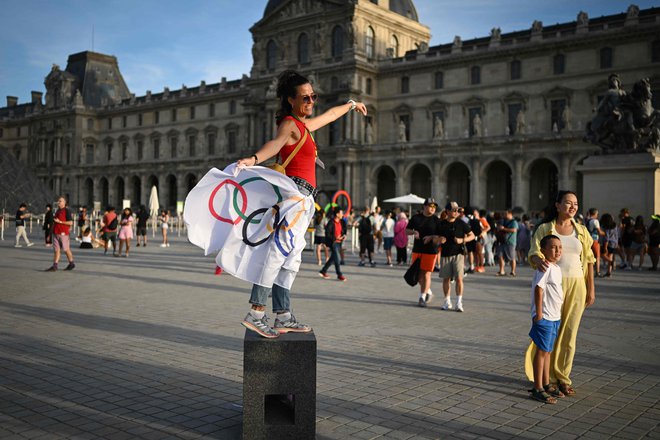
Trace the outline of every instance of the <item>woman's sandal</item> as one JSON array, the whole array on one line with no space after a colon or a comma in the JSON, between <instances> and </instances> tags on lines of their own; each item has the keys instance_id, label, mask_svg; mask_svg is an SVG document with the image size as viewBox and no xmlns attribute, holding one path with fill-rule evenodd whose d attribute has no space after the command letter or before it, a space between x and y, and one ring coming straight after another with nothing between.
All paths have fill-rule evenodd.
<instances>
[{"instance_id":1,"label":"woman's sandal","mask_svg":"<svg viewBox=\"0 0 660 440\"><path fill-rule=\"evenodd\" d=\"M576 394L576 392L570 385L561 383L558 383L558 387L561 392L566 396L571 396Z\"/></svg>"},{"instance_id":2,"label":"woman's sandal","mask_svg":"<svg viewBox=\"0 0 660 440\"><path fill-rule=\"evenodd\" d=\"M541 391L537 390L534 388L530 389L532 390L528 390L532 393L530 397L535 400L542 402L546 404L555 404L557 403L557 399L548 394L545 390Z\"/></svg>"},{"instance_id":3,"label":"woman's sandal","mask_svg":"<svg viewBox=\"0 0 660 440\"><path fill-rule=\"evenodd\" d=\"M550 395L557 398L561 398L565 397L565 395L562 391L558 389L558 387L553 384L547 384L543 386L544 390Z\"/></svg>"}]
</instances>

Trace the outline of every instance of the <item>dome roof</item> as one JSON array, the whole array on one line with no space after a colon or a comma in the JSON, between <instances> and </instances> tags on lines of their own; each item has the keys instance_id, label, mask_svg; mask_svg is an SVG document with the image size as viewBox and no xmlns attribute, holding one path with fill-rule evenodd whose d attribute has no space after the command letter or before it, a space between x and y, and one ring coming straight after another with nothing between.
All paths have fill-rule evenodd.
<instances>
[{"instance_id":1,"label":"dome roof","mask_svg":"<svg viewBox=\"0 0 660 440\"><path fill-rule=\"evenodd\" d=\"M417 12L412 0L389 0L389 9L391 11L415 21L419 21L418 18ZM264 17L269 14L287 1L288 0L269 0L264 11ZM378 4L378 0L370 0L374 3Z\"/></svg>"}]
</instances>

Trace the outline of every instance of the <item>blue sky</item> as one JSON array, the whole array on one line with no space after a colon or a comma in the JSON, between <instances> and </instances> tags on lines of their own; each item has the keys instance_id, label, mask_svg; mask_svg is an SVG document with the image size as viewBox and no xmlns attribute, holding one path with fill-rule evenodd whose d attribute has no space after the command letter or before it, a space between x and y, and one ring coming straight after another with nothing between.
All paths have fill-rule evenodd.
<instances>
[{"instance_id":1,"label":"blue sky","mask_svg":"<svg viewBox=\"0 0 660 440\"><path fill-rule=\"evenodd\" d=\"M46 91L43 82L53 63L65 68L68 55L93 48L97 52L114 55L118 58L120 69L131 91L139 96L150 90L156 93L167 87L177 90L183 83L192 88L204 80L209 84L218 82L220 78L239 79L243 73L249 74L252 61L251 50L252 40L249 28L262 17L267 0L228 1L224 0L189 0L185 1L157 0L57 0L4 0L2 8L3 23L0 32L0 106L5 106L5 95L18 96L20 102L30 101L30 90ZM421 23L430 27L432 35L431 45L451 42L456 34L465 39L487 36L493 27L500 27L505 32L528 29L536 18L546 25L575 20L578 12L583 9L592 18L626 11L629 2L608 0L414 0ZM660 1L636 0L635 4L643 9L660 5Z\"/></svg>"}]
</instances>

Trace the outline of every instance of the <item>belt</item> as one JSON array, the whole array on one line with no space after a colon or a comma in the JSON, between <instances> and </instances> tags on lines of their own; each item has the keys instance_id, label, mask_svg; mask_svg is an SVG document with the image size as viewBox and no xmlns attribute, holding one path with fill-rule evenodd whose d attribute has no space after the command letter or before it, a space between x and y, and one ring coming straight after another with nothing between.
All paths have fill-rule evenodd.
<instances>
[{"instance_id":1,"label":"belt","mask_svg":"<svg viewBox=\"0 0 660 440\"><path fill-rule=\"evenodd\" d=\"M296 176L290 176L290 177L299 188L307 191L309 196L310 195L315 198L318 193L318 190L312 185L304 179Z\"/></svg>"}]
</instances>

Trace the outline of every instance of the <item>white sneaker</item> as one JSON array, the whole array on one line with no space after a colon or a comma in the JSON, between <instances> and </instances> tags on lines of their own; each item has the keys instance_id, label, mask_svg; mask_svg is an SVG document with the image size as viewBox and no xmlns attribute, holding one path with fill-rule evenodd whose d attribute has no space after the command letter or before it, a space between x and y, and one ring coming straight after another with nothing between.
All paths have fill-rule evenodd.
<instances>
[{"instance_id":1,"label":"white sneaker","mask_svg":"<svg viewBox=\"0 0 660 440\"><path fill-rule=\"evenodd\" d=\"M30 247L34 246L34 243L31 242L27 244L27 247Z\"/></svg>"},{"instance_id":2,"label":"white sneaker","mask_svg":"<svg viewBox=\"0 0 660 440\"><path fill-rule=\"evenodd\" d=\"M441 310L452 310L453 308L451 301L449 298L446 298L444 302L441 307Z\"/></svg>"},{"instance_id":3,"label":"white sneaker","mask_svg":"<svg viewBox=\"0 0 660 440\"><path fill-rule=\"evenodd\" d=\"M430 304L433 298L433 294L431 290L429 290L425 295L425 302L426 304Z\"/></svg>"},{"instance_id":4,"label":"white sneaker","mask_svg":"<svg viewBox=\"0 0 660 440\"><path fill-rule=\"evenodd\" d=\"M464 312L463 306L462 302L457 302L456 307L456 311L459 312Z\"/></svg>"},{"instance_id":5,"label":"white sneaker","mask_svg":"<svg viewBox=\"0 0 660 440\"><path fill-rule=\"evenodd\" d=\"M164 247L163 248L168 246L164 243L163 242L160 246L160 247Z\"/></svg>"},{"instance_id":6,"label":"white sneaker","mask_svg":"<svg viewBox=\"0 0 660 440\"><path fill-rule=\"evenodd\" d=\"M171 244L167 243L166 247L170 247L170 245Z\"/></svg>"},{"instance_id":7,"label":"white sneaker","mask_svg":"<svg viewBox=\"0 0 660 440\"><path fill-rule=\"evenodd\" d=\"M24 247L22 246L23 245L17 244L13 247L18 248Z\"/></svg>"}]
</instances>

